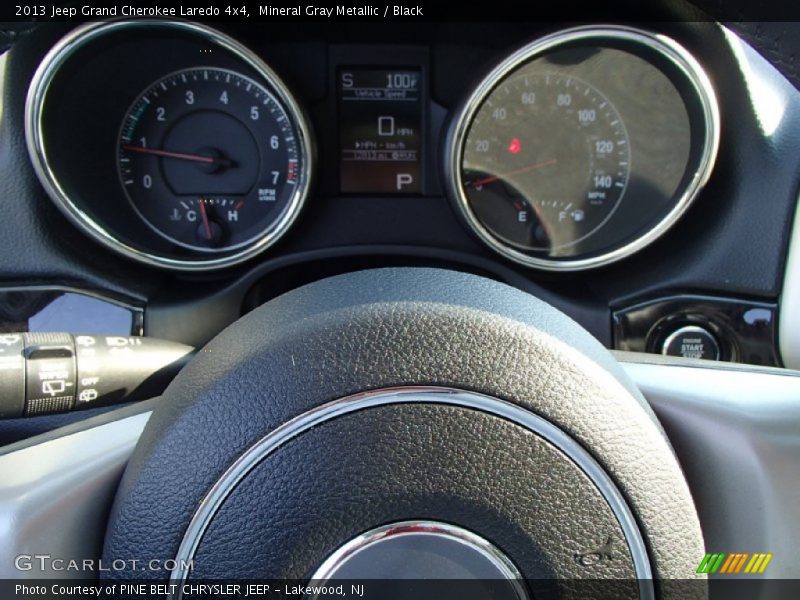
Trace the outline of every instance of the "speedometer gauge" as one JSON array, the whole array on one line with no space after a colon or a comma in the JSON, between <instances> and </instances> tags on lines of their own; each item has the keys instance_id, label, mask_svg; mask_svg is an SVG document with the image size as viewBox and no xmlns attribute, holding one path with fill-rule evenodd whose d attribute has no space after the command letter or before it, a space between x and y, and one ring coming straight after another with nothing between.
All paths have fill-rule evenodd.
<instances>
[{"instance_id":1,"label":"speedometer gauge","mask_svg":"<svg viewBox=\"0 0 800 600\"><path fill-rule=\"evenodd\" d=\"M517 51L492 70L467 98L452 123L448 138L446 168L450 194L467 225L493 250L520 264L550 270L580 270L611 263L638 251L665 233L687 209L710 176L718 145L719 118L714 91L702 68L686 50L669 38L628 27L579 27L547 36Z\"/></svg>"},{"instance_id":2,"label":"speedometer gauge","mask_svg":"<svg viewBox=\"0 0 800 600\"><path fill-rule=\"evenodd\" d=\"M119 138L117 162L122 188L135 209L156 232L175 243L194 250L210 252L234 249L246 245L271 230L288 209L295 193L301 158L298 151L297 133L283 108L264 86L245 76L226 69L204 67L179 71L157 81L136 99L124 119Z\"/></svg>"},{"instance_id":3,"label":"speedometer gauge","mask_svg":"<svg viewBox=\"0 0 800 600\"><path fill-rule=\"evenodd\" d=\"M606 222L623 197L630 171L629 143L623 120L611 102L592 86L574 77L545 72L517 77L497 88L476 114L466 139L463 157L463 186L472 208L478 217L498 238L517 247L549 251L556 254L591 234Z\"/></svg>"}]
</instances>

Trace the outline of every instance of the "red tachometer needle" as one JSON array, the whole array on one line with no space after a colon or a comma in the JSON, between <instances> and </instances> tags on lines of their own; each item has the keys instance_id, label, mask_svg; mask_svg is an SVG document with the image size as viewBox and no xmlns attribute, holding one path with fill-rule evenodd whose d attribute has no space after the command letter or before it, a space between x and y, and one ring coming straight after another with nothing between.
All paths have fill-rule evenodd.
<instances>
[{"instance_id":1,"label":"red tachometer needle","mask_svg":"<svg viewBox=\"0 0 800 600\"><path fill-rule=\"evenodd\" d=\"M130 151L153 155L190 161L200 162L209 164L222 162L220 159L210 156L187 153L182 153L130 145L122 145L123 149Z\"/></svg>"},{"instance_id":2,"label":"red tachometer needle","mask_svg":"<svg viewBox=\"0 0 800 600\"><path fill-rule=\"evenodd\" d=\"M206 234L207 240L211 241L213 236L209 221L204 199L201 197L198 202L200 212L204 228Z\"/></svg>"},{"instance_id":3,"label":"red tachometer needle","mask_svg":"<svg viewBox=\"0 0 800 600\"><path fill-rule=\"evenodd\" d=\"M528 172L540 168L553 165L557 163L557 159L554 158L546 161L533 164L508 172L493 176L489 176L469 183L470 187L477 187L491 183L492 183L500 179L504 179L511 176Z\"/></svg>"}]
</instances>

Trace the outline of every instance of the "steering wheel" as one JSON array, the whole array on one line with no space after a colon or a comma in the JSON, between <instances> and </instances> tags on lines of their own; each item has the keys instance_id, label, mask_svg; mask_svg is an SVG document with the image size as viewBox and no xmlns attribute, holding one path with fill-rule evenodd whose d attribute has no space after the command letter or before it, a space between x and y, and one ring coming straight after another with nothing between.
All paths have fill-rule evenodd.
<instances>
[{"instance_id":1,"label":"steering wheel","mask_svg":"<svg viewBox=\"0 0 800 600\"><path fill-rule=\"evenodd\" d=\"M103 558L109 579L167 579L176 584L222 579L252 580L425 579L432 577L502 582L498 598L563 597L570 581L634 581L623 597L652 597L653 578L693 579L704 545L698 518L686 481L664 432L637 388L605 349L567 316L524 292L478 276L436 269L402 268L373 270L337 276L291 291L244 316L202 349L157 402L117 490L105 535ZM155 571L138 566L173 558L172 571Z\"/></svg>"}]
</instances>

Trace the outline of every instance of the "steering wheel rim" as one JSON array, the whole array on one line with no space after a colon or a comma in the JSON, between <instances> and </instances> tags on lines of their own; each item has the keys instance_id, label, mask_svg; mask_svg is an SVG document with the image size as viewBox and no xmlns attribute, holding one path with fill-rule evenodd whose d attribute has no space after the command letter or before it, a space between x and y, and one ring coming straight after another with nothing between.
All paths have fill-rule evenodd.
<instances>
[{"instance_id":1,"label":"steering wheel rim","mask_svg":"<svg viewBox=\"0 0 800 600\"><path fill-rule=\"evenodd\" d=\"M459 389L491 399L549 423L586 450L620 490L644 537L654 577L693 578L696 558L704 543L691 497L669 443L645 401L605 349L570 319L546 304L513 288L477 276L441 270L408 268L367 271L334 277L291 291L247 315L211 342L171 385L143 435L117 494L103 556L109 562L121 557L181 556L178 548L194 514L208 504L209 491L241 457L288 422L365 392L373 397L395 387L428 386ZM347 447L319 442L318 454L347 462ZM263 565L238 576L283 576ZM179 468L191 458L206 469L204 475ZM356 430L366 437L375 435L368 420L361 419ZM420 420L410 413L404 415L404 426L412 433ZM379 522L351 523L346 531L365 531ZM598 544L599 528L581 542L586 547ZM320 548L320 563L332 550L332 541ZM164 493L180 479L183 494ZM464 449L450 449L457 460L466 460ZM573 528L562 526L563 539L576 535ZM291 572L307 578L312 558L303 570ZM422 436L409 442L410 449L424 444ZM330 464L314 472L319 476L336 467ZM114 572L112 578L137 576L129 572ZM203 537L199 547L215 545ZM560 457L547 468L558 469ZM379 518L391 521L391 510ZM442 425L441 433L458 428ZM199 424L211 429L200 435ZM336 543L346 543L342 531ZM391 460L382 468L392 470ZM574 479L563 486L577 486Z\"/></svg>"}]
</instances>

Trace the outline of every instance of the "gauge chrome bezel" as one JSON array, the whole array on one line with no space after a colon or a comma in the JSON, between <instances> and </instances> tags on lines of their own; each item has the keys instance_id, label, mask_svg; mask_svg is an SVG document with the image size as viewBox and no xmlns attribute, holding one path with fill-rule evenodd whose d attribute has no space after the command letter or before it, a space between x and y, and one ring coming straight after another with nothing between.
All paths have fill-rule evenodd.
<instances>
[{"instance_id":1,"label":"gauge chrome bezel","mask_svg":"<svg viewBox=\"0 0 800 600\"><path fill-rule=\"evenodd\" d=\"M605 25L601 26L583 26L559 31L538 39L514 52L493 69L477 86L458 110L447 133L445 155L445 178L448 194L468 226L486 245L499 254L521 265L548 271L580 271L611 264L631 255L658 239L678 221L707 182L714 165L719 145L720 116L715 92L709 78L700 64L685 48L667 36L627 26ZM474 117L492 91L503 81L526 63L566 44L589 41L601 46L605 42L625 42L643 46L661 55L687 80L699 102L704 124L704 139L697 167L670 210L658 223L631 241L591 257L558 260L528 255L501 241L483 225L472 210L462 184L463 174L462 164L466 137Z\"/></svg>"},{"instance_id":2,"label":"gauge chrome bezel","mask_svg":"<svg viewBox=\"0 0 800 600\"><path fill-rule=\"evenodd\" d=\"M92 238L113 251L141 263L177 271L208 271L222 269L247 261L273 245L288 231L299 215L308 196L314 168L313 136L305 114L284 83L272 69L247 47L225 34L203 24L178 20L131 19L88 23L73 30L64 37L47 53L33 76L28 92L25 109L25 129L28 152L38 179L54 203L69 220ZM79 201L68 194L52 168L48 159L44 129L44 106L50 86L61 68L76 52L87 44L105 35L135 28L176 30L199 37L227 51L254 71L269 92L273 94L295 126L297 134L298 155L303 166L299 171L296 188L281 216L257 238L245 247L224 256L189 258L184 259L140 249L124 241L86 212L81 206Z\"/></svg>"}]
</instances>

